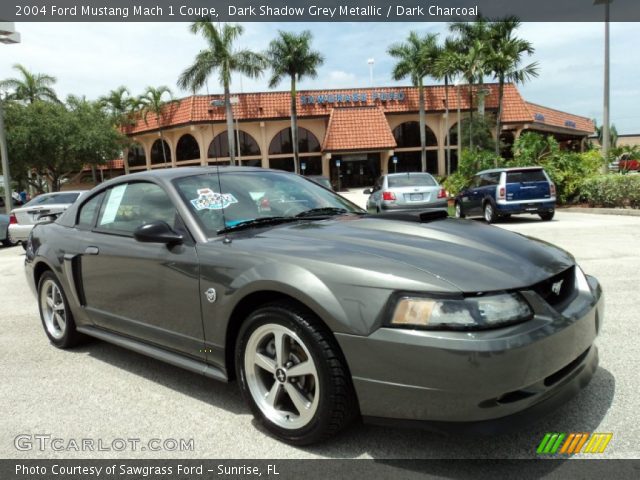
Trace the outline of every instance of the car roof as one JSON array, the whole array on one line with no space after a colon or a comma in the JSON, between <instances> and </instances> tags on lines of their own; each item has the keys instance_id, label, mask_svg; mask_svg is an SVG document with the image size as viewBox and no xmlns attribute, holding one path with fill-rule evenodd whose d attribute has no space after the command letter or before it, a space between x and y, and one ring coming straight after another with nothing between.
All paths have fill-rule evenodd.
<instances>
[{"instance_id":1,"label":"car roof","mask_svg":"<svg viewBox=\"0 0 640 480\"><path fill-rule=\"evenodd\" d=\"M531 166L527 167L519 167L499 168L489 169L481 171L475 174L476 175L491 173L497 173L514 171L533 170L543 170L543 167L539 166Z\"/></svg>"},{"instance_id":2,"label":"car roof","mask_svg":"<svg viewBox=\"0 0 640 480\"><path fill-rule=\"evenodd\" d=\"M168 181L178 178L186 177L201 174L214 174L219 171L221 173L246 172L260 172L268 171L285 172L281 170L266 169L259 167L237 166L188 166L176 168L167 168L151 170L147 170L116 177L99 185L102 186L125 181L149 179L160 179Z\"/></svg>"},{"instance_id":3,"label":"car roof","mask_svg":"<svg viewBox=\"0 0 640 480\"><path fill-rule=\"evenodd\" d=\"M393 173L385 175L388 177L402 176L419 175L428 175L432 176L433 175L427 172L400 172L398 173Z\"/></svg>"}]
</instances>

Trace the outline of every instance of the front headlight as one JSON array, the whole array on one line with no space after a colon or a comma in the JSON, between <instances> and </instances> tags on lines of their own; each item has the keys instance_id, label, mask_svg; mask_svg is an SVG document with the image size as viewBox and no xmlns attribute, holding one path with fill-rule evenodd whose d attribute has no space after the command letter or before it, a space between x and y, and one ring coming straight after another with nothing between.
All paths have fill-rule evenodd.
<instances>
[{"instance_id":1,"label":"front headlight","mask_svg":"<svg viewBox=\"0 0 640 480\"><path fill-rule=\"evenodd\" d=\"M440 330L446 329L467 330L492 328L520 322L532 319L533 311L526 301L518 293L504 293L506 294L491 295L460 299L441 299L404 296L400 298L396 306L391 322L392 326L401 327Z\"/></svg>"}]
</instances>

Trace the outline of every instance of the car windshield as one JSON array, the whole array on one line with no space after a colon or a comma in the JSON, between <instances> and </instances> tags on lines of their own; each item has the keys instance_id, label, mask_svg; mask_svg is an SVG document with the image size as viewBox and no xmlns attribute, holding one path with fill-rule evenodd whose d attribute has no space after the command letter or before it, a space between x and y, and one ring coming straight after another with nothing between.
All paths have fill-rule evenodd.
<instances>
[{"instance_id":1,"label":"car windshield","mask_svg":"<svg viewBox=\"0 0 640 480\"><path fill-rule=\"evenodd\" d=\"M215 236L221 231L231 229L242 224L265 225L270 219L281 221L307 220L348 213L361 214L365 212L354 204L343 198L299 176L283 172L266 171L226 172L195 175L174 180L174 184L182 197L209 237Z\"/></svg>"},{"instance_id":2,"label":"car windshield","mask_svg":"<svg viewBox=\"0 0 640 480\"><path fill-rule=\"evenodd\" d=\"M400 175L390 175L388 178L388 184L389 188L407 187L424 186L436 186L437 184L436 180L429 174L423 173L408 173Z\"/></svg>"},{"instance_id":3,"label":"car windshield","mask_svg":"<svg viewBox=\"0 0 640 480\"><path fill-rule=\"evenodd\" d=\"M23 206L28 207L45 205L58 204L73 204L80 194L79 192L59 192L55 193L41 195L33 199Z\"/></svg>"},{"instance_id":4,"label":"car windshield","mask_svg":"<svg viewBox=\"0 0 640 480\"><path fill-rule=\"evenodd\" d=\"M534 182L547 181L547 180L542 169L538 169L534 170L530 170L512 171L507 172L507 183L515 183Z\"/></svg>"}]
</instances>

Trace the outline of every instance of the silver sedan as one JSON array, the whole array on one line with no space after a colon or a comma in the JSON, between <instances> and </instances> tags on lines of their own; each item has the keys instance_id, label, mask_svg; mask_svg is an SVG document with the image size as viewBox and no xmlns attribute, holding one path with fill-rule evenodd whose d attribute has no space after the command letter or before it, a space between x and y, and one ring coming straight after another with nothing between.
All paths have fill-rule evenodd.
<instances>
[{"instance_id":1,"label":"silver sedan","mask_svg":"<svg viewBox=\"0 0 640 480\"><path fill-rule=\"evenodd\" d=\"M445 189L441 186L433 176L428 173L416 172L407 172L384 175L380 177L372 188L365 189L362 193L370 195L367 201L367 210L371 212L381 212L387 210L438 208L447 210L447 197Z\"/></svg>"}]
</instances>

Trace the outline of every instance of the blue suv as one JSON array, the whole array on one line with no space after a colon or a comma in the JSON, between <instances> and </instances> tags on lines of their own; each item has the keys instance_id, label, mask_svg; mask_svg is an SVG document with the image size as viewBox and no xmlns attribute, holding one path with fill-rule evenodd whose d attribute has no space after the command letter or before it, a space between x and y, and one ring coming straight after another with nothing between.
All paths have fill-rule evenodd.
<instances>
[{"instance_id":1,"label":"blue suv","mask_svg":"<svg viewBox=\"0 0 640 480\"><path fill-rule=\"evenodd\" d=\"M543 221L551 221L555 214L556 190L547 173L541 167L518 167L486 170L476 174L471 181L470 185L462 190L455 198L455 211L457 219L467 216L483 216L488 223L493 223L501 217L507 217L513 214L529 213L539 215Z\"/></svg>"}]
</instances>

